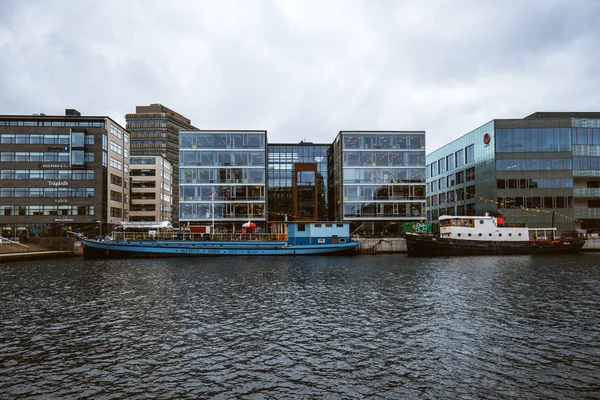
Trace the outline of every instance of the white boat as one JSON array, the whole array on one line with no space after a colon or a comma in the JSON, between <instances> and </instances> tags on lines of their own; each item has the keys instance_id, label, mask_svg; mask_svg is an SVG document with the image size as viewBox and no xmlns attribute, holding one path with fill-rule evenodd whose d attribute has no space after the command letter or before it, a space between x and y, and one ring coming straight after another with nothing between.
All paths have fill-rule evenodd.
<instances>
[{"instance_id":1,"label":"white boat","mask_svg":"<svg viewBox=\"0 0 600 400\"><path fill-rule=\"evenodd\" d=\"M483 216L439 216L439 229L427 232L406 232L407 251L409 257L417 257L451 255L527 254L542 254L579 252L585 243L585 239L580 237L576 231L565 232L558 236L556 228L529 228L522 226L507 225L502 217L487 214Z\"/></svg>"}]
</instances>

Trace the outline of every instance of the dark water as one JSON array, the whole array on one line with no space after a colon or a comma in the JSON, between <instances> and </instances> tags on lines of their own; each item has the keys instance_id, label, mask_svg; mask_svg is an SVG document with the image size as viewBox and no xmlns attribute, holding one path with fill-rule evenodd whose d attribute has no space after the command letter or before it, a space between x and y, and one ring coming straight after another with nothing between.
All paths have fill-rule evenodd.
<instances>
[{"instance_id":1,"label":"dark water","mask_svg":"<svg viewBox=\"0 0 600 400\"><path fill-rule=\"evenodd\" d=\"M408 259L402 254L337 258L238 258L88 261L76 259L0 264L0 397L52 399L108 398L240 398L257 399L280 398L392 398L600 398L600 253L570 256L538 257L533 256Z\"/></svg>"}]
</instances>

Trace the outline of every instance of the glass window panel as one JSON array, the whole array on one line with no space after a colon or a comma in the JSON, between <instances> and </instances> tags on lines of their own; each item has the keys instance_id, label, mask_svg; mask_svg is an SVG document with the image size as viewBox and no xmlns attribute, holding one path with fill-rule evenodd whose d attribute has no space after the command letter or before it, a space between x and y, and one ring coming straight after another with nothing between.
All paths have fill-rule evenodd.
<instances>
[{"instance_id":1,"label":"glass window panel","mask_svg":"<svg viewBox=\"0 0 600 400\"><path fill-rule=\"evenodd\" d=\"M525 133L524 129L514 129L513 132L513 143L512 151L515 152L524 152L525 150Z\"/></svg>"},{"instance_id":2,"label":"glass window panel","mask_svg":"<svg viewBox=\"0 0 600 400\"><path fill-rule=\"evenodd\" d=\"M85 133L83 132L72 132L71 135L71 146L74 147L84 147L85 145Z\"/></svg>"},{"instance_id":3,"label":"glass window panel","mask_svg":"<svg viewBox=\"0 0 600 400\"><path fill-rule=\"evenodd\" d=\"M84 158L85 154L85 150L73 150L71 153L71 165L84 165L85 160Z\"/></svg>"},{"instance_id":4,"label":"glass window panel","mask_svg":"<svg viewBox=\"0 0 600 400\"><path fill-rule=\"evenodd\" d=\"M572 135L571 134L571 130L568 128L560 128L559 131L559 139L560 143L559 147L559 151L571 151L571 139Z\"/></svg>"}]
</instances>

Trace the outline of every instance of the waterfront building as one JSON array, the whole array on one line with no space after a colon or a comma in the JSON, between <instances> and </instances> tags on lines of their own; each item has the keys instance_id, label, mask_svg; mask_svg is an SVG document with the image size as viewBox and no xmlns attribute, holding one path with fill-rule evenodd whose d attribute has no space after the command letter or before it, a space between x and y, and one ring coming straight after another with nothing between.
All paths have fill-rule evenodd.
<instances>
[{"instance_id":1,"label":"waterfront building","mask_svg":"<svg viewBox=\"0 0 600 400\"><path fill-rule=\"evenodd\" d=\"M166 159L173 166L173 193L178 193L179 171L179 130L197 130L191 123L191 120L161 104L152 104L148 106L137 106L135 113L126 114L126 127L131 133L131 154L137 156L160 156ZM178 215L178 196L173 197L171 221L177 226Z\"/></svg>"},{"instance_id":2,"label":"waterfront building","mask_svg":"<svg viewBox=\"0 0 600 400\"><path fill-rule=\"evenodd\" d=\"M129 132L108 116L82 116L77 110L67 109L64 116L48 116L44 114L0 116L0 232L6 237L29 235L62 235L68 230L82 229L87 235L105 232L129 215Z\"/></svg>"},{"instance_id":3,"label":"waterfront building","mask_svg":"<svg viewBox=\"0 0 600 400\"><path fill-rule=\"evenodd\" d=\"M268 221L283 221L286 217L290 220L318 220L323 221L330 220L328 213L328 152L331 144L318 144L303 141L295 144L274 143L268 145Z\"/></svg>"},{"instance_id":4,"label":"waterfront building","mask_svg":"<svg viewBox=\"0 0 600 400\"><path fill-rule=\"evenodd\" d=\"M158 156L131 156L130 161L131 191L131 201L129 221L171 221L171 212L173 193L172 188L173 184L172 180L173 170L172 165L164 157Z\"/></svg>"},{"instance_id":5,"label":"waterfront building","mask_svg":"<svg viewBox=\"0 0 600 400\"><path fill-rule=\"evenodd\" d=\"M425 131L341 131L334 140L328 156L329 164L329 208L334 220L353 221L353 230L368 234L378 234L382 232L396 233L403 222L425 219Z\"/></svg>"},{"instance_id":6,"label":"waterfront building","mask_svg":"<svg viewBox=\"0 0 600 400\"><path fill-rule=\"evenodd\" d=\"M559 231L580 228L598 230L600 226L600 112L537 112L522 119L495 119L438 149L427 156L427 215L430 220L442 215L481 215L486 212L500 211L508 221L526 224L531 227L556 226Z\"/></svg>"},{"instance_id":7,"label":"waterfront building","mask_svg":"<svg viewBox=\"0 0 600 400\"><path fill-rule=\"evenodd\" d=\"M203 130L201 131L181 131L179 135L180 144L179 167L179 182L180 224L185 225L213 225L217 228L240 231L242 224L250 220L263 229L267 220L266 198L267 178L266 170L267 148L267 132L250 130L237 131L221 130Z\"/></svg>"}]
</instances>

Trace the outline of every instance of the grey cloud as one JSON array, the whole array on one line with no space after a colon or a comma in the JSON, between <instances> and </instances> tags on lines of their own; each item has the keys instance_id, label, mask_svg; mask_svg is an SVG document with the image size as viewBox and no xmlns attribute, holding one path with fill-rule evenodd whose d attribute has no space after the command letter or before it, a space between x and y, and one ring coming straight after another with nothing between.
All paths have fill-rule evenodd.
<instances>
[{"instance_id":1,"label":"grey cloud","mask_svg":"<svg viewBox=\"0 0 600 400\"><path fill-rule=\"evenodd\" d=\"M58 113L71 106L87 114L107 114L119 122L138 105L160 102L191 118L196 126L208 129L267 129L270 141L293 142L305 139L321 143L332 141L338 131L352 129L427 130L428 152L494 118L519 118L539 110L598 110L600 103L599 81L597 77L600 3L593 1L460 1L393 2L389 1L205 1L201 2L115 1L9 1L0 2L0 112L5 114L41 112Z\"/></svg>"}]
</instances>

